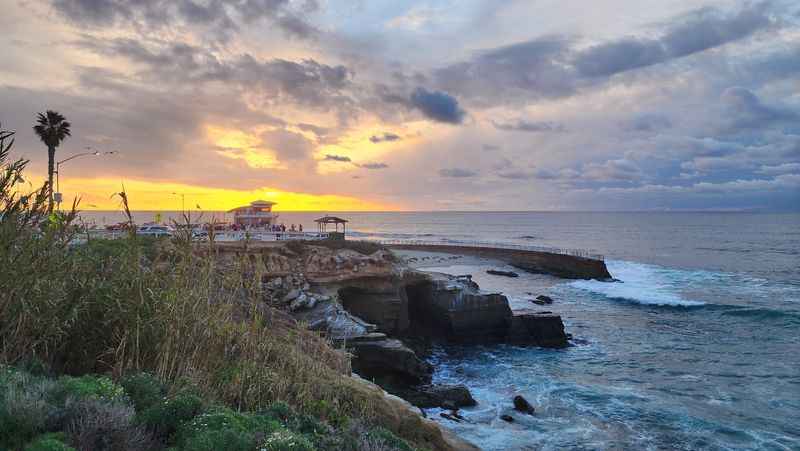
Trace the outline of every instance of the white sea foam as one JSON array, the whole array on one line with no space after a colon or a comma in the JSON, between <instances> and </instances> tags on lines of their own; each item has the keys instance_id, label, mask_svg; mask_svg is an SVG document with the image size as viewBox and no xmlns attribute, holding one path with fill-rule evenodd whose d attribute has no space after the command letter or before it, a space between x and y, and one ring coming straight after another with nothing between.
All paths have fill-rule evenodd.
<instances>
[{"instance_id":1,"label":"white sea foam","mask_svg":"<svg viewBox=\"0 0 800 451\"><path fill-rule=\"evenodd\" d=\"M598 293L613 299L623 299L633 302L649 305L678 306L698 306L706 304L701 301L686 299L680 295L680 287L686 282L687 274L683 271L677 271L646 264L624 261L606 261L611 275L622 282L576 281L570 284L577 288Z\"/></svg>"}]
</instances>

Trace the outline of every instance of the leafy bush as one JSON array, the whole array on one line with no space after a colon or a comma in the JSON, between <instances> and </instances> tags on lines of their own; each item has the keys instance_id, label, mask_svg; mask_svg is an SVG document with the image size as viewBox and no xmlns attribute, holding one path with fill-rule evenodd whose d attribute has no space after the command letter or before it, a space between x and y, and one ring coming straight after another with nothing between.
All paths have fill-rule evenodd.
<instances>
[{"instance_id":1,"label":"leafy bush","mask_svg":"<svg viewBox=\"0 0 800 451\"><path fill-rule=\"evenodd\" d=\"M264 436L282 428L278 422L265 416L238 413L226 408L218 408L210 412L198 416L182 426L178 434L178 442L181 450L192 451L245 451L252 450Z\"/></svg>"},{"instance_id":2,"label":"leafy bush","mask_svg":"<svg viewBox=\"0 0 800 451\"><path fill-rule=\"evenodd\" d=\"M117 384L107 376L85 375L80 377L63 376L58 380L58 384L53 395L57 403L63 404L69 396L76 399L100 399L110 401L124 401L127 396L123 387Z\"/></svg>"},{"instance_id":3,"label":"leafy bush","mask_svg":"<svg viewBox=\"0 0 800 451\"><path fill-rule=\"evenodd\" d=\"M176 433L181 425L195 417L204 411L204 404L202 399L198 396L192 393L182 392L171 398L166 399L154 405L139 413L137 417L138 421L149 429L164 437L169 437Z\"/></svg>"},{"instance_id":4,"label":"leafy bush","mask_svg":"<svg viewBox=\"0 0 800 451\"><path fill-rule=\"evenodd\" d=\"M282 429L272 433L263 441L259 447L259 451L316 451L313 445L308 439L297 433Z\"/></svg>"},{"instance_id":5,"label":"leafy bush","mask_svg":"<svg viewBox=\"0 0 800 451\"><path fill-rule=\"evenodd\" d=\"M40 436L24 448L24 451L77 451L73 447L66 445L63 433L51 433Z\"/></svg>"},{"instance_id":6,"label":"leafy bush","mask_svg":"<svg viewBox=\"0 0 800 451\"><path fill-rule=\"evenodd\" d=\"M137 412L141 412L163 400L165 392L165 388L158 379L147 373L136 373L122 378L120 384L129 398L130 398Z\"/></svg>"}]
</instances>

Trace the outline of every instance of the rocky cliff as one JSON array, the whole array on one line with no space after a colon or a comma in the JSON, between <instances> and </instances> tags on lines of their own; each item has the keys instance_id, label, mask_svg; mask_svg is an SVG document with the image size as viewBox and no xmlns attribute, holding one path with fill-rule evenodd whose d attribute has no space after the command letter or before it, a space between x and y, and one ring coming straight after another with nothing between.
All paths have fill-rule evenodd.
<instances>
[{"instance_id":1,"label":"rocky cliff","mask_svg":"<svg viewBox=\"0 0 800 451\"><path fill-rule=\"evenodd\" d=\"M530 311L513 313L506 297L499 293L484 292L469 276L454 277L449 275L422 272L410 269L386 249L375 247L369 254L346 248L331 248L324 245L300 244L281 245L277 244L247 249L229 247L224 251L231 255L246 254L262 276L266 301L282 305L310 328L324 333L333 341L347 347L353 354L353 368L357 373L386 385L422 385L430 383L433 369L401 341L408 338L424 338L454 343L509 343L550 347L563 347L569 344L559 315Z\"/></svg>"}]
</instances>

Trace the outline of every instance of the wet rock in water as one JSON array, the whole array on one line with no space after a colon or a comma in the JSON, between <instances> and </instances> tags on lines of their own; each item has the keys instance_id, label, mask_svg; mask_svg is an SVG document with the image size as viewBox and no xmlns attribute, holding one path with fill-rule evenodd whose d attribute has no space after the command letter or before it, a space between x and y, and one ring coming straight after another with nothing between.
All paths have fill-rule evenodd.
<instances>
[{"instance_id":1,"label":"wet rock in water","mask_svg":"<svg viewBox=\"0 0 800 451\"><path fill-rule=\"evenodd\" d=\"M361 376L381 381L385 383L401 385L406 384L426 384L430 383L433 371L433 367L428 363L422 360L409 348L404 345L400 340L381 338L358 340L348 343L354 354L352 362L353 368Z\"/></svg>"},{"instance_id":2,"label":"wet rock in water","mask_svg":"<svg viewBox=\"0 0 800 451\"><path fill-rule=\"evenodd\" d=\"M397 394L411 403L421 408L428 408L439 407L453 409L475 406L477 403L465 385L426 385L425 386L411 387L401 390Z\"/></svg>"},{"instance_id":3,"label":"wet rock in water","mask_svg":"<svg viewBox=\"0 0 800 451\"><path fill-rule=\"evenodd\" d=\"M555 301L550 297L545 295L540 295L536 297L536 300L543 302L545 304L551 304Z\"/></svg>"},{"instance_id":4,"label":"wet rock in water","mask_svg":"<svg viewBox=\"0 0 800 451\"><path fill-rule=\"evenodd\" d=\"M458 417L450 413L441 412L440 415L441 417L455 422L459 422L459 424L462 420L458 418Z\"/></svg>"},{"instance_id":5,"label":"wet rock in water","mask_svg":"<svg viewBox=\"0 0 800 451\"><path fill-rule=\"evenodd\" d=\"M528 414L533 415L535 411L534 407L523 397L518 395L513 398L514 409L520 412Z\"/></svg>"},{"instance_id":6,"label":"wet rock in water","mask_svg":"<svg viewBox=\"0 0 800 451\"><path fill-rule=\"evenodd\" d=\"M530 299L532 300L528 300L532 303L542 306L546 305L546 302L536 299Z\"/></svg>"},{"instance_id":7,"label":"wet rock in water","mask_svg":"<svg viewBox=\"0 0 800 451\"><path fill-rule=\"evenodd\" d=\"M500 416L501 421L502 420L510 423L514 422L514 418L512 416L505 414L504 414Z\"/></svg>"},{"instance_id":8,"label":"wet rock in water","mask_svg":"<svg viewBox=\"0 0 800 451\"><path fill-rule=\"evenodd\" d=\"M450 413L451 416L461 421L466 421L466 418L459 414L457 410L456 409L452 409Z\"/></svg>"},{"instance_id":9,"label":"wet rock in water","mask_svg":"<svg viewBox=\"0 0 800 451\"><path fill-rule=\"evenodd\" d=\"M568 340L561 317L551 312L536 312L529 310L514 311L511 329L509 334L508 341L512 343L529 344L534 344L541 347L560 348L569 346Z\"/></svg>"},{"instance_id":10,"label":"wet rock in water","mask_svg":"<svg viewBox=\"0 0 800 451\"><path fill-rule=\"evenodd\" d=\"M487 274L501 276L509 277L514 278L519 277L519 274L515 272L511 271L495 270L486 270Z\"/></svg>"}]
</instances>

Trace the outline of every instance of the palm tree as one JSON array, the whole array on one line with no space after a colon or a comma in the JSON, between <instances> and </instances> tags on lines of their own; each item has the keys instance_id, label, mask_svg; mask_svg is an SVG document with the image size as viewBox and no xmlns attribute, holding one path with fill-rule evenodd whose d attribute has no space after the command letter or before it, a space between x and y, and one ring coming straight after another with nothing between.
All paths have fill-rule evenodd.
<instances>
[{"instance_id":1,"label":"palm tree","mask_svg":"<svg viewBox=\"0 0 800 451\"><path fill-rule=\"evenodd\" d=\"M35 132L41 140L48 148L48 181L49 203L49 210L52 211L53 207L53 179L56 149L65 138L71 135L70 129L71 125L60 113L47 109L46 113L38 113L37 120L37 124L33 128Z\"/></svg>"}]
</instances>

